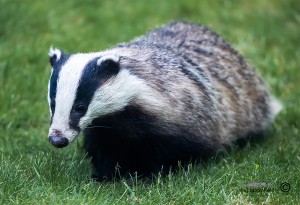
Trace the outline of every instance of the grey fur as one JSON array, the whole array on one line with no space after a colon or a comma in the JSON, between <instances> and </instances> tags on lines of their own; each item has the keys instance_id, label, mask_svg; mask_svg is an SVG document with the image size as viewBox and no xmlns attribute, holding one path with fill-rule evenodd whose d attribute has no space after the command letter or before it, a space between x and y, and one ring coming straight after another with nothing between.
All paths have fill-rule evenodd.
<instances>
[{"instance_id":1,"label":"grey fur","mask_svg":"<svg viewBox=\"0 0 300 205\"><path fill-rule=\"evenodd\" d=\"M271 105L272 99L269 94L267 87L259 75L230 44L218 35L205 27L181 22L175 22L154 30L128 44L121 44L115 49L124 48L120 55L129 50L134 53L134 56L121 58L121 67L129 70L133 74L144 80L151 87L161 94L157 97L168 103L169 107L164 107L157 115L173 116L173 119L160 119L164 121L173 121L167 124L165 130L174 130L178 133L177 125L182 130L186 130L194 136L205 137L207 141L215 145L229 144L238 138L244 137L251 133L261 133L269 126L273 119L274 115ZM144 102L138 106L144 106L148 102Z\"/></svg>"}]
</instances>

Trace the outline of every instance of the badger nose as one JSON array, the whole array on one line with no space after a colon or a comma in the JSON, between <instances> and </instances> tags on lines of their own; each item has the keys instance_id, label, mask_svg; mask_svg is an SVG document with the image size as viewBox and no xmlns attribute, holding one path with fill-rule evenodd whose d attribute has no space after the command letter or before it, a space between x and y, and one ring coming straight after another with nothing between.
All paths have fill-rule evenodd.
<instances>
[{"instance_id":1,"label":"badger nose","mask_svg":"<svg viewBox=\"0 0 300 205\"><path fill-rule=\"evenodd\" d=\"M62 136L49 136L49 142L54 146L58 148L66 147L69 143L69 140L66 138Z\"/></svg>"}]
</instances>

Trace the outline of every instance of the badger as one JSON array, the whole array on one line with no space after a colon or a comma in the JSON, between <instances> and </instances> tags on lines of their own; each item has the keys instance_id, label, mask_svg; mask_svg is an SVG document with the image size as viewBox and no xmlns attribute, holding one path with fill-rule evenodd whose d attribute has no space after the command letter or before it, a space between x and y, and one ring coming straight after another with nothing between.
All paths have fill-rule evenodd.
<instances>
[{"instance_id":1,"label":"badger","mask_svg":"<svg viewBox=\"0 0 300 205\"><path fill-rule=\"evenodd\" d=\"M119 175L136 172L141 175L155 174L163 170L169 170L181 163L188 163L209 157L240 139L244 139L251 135L257 135L263 133L270 125L282 107L281 103L270 94L266 84L252 66L227 42L219 35L202 25L183 22L173 22L157 28L144 35L139 37L128 43L122 43L101 52L68 54L59 49L51 47L49 53L52 70L48 88L48 100L50 108L51 119L49 133L49 140L52 145L59 148L65 147L75 139L82 132L84 136L83 147L90 158L94 168L93 178L98 180L111 179Z\"/></svg>"}]
</instances>

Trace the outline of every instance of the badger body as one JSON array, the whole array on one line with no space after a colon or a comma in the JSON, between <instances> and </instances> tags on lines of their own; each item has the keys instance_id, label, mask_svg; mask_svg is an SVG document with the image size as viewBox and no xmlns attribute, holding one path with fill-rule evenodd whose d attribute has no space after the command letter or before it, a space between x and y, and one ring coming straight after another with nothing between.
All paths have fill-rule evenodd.
<instances>
[{"instance_id":1,"label":"badger body","mask_svg":"<svg viewBox=\"0 0 300 205\"><path fill-rule=\"evenodd\" d=\"M259 134L265 131L281 108L280 103L270 96L267 86L251 66L221 37L204 26L180 22L174 22L154 30L143 36L139 37L128 43L123 43L105 51L92 53L65 54L60 50L51 48L49 53L50 57L50 62L53 68L49 84L49 95L48 99L51 113L51 124L49 132L49 140L55 147L65 147L82 131L84 136L84 147L91 159L95 171L93 177L100 180L114 177L118 166L117 174L122 174L136 172L143 174L155 173L175 167L179 160L183 163L205 158L220 150L226 145L230 145L235 141L253 134Z\"/></svg>"}]
</instances>

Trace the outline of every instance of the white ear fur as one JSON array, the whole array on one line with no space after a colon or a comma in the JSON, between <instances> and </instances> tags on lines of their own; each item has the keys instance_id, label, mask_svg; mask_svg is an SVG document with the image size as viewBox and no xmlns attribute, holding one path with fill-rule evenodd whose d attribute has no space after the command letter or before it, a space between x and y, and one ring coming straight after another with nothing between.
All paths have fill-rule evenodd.
<instances>
[{"instance_id":1,"label":"white ear fur","mask_svg":"<svg viewBox=\"0 0 300 205\"><path fill-rule=\"evenodd\" d=\"M58 61L61 57L62 53L61 50L60 50L56 48L54 48L51 46L49 50L49 54L48 52L50 58L54 57L55 55L56 57L56 59L54 60Z\"/></svg>"},{"instance_id":2,"label":"white ear fur","mask_svg":"<svg viewBox=\"0 0 300 205\"><path fill-rule=\"evenodd\" d=\"M97 60L97 65L99 66L104 62L107 60L111 60L115 62L116 63L118 63L120 59L120 57L115 55L106 55L108 56L104 56Z\"/></svg>"}]
</instances>

